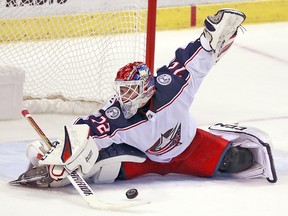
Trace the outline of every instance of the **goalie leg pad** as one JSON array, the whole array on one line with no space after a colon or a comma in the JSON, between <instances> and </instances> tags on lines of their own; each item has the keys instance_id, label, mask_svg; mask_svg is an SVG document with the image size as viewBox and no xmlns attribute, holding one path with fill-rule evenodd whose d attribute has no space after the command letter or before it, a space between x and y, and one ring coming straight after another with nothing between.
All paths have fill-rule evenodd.
<instances>
[{"instance_id":1,"label":"goalie leg pad","mask_svg":"<svg viewBox=\"0 0 288 216\"><path fill-rule=\"evenodd\" d=\"M98 158L96 162L88 174L83 175L83 178L86 179L90 178L93 182L97 184L102 183L113 183L117 178L119 173L121 169L122 162L128 162L141 163L145 161L146 157L144 153L137 149L133 147L126 144L112 144L110 147L104 148L100 150ZM58 187L63 186L69 184L68 178L64 178L63 180L59 181L54 181L48 186L53 187Z\"/></svg>"},{"instance_id":2,"label":"goalie leg pad","mask_svg":"<svg viewBox=\"0 0 288 216\"><path fill-rule=\"evenodd\" d=\"M84 179L91 178L94 183L110 183L114 182L116 178L117 178L121 168L122 162L128 162L141 163L145 161L146 157L144 153L137 149L128 145L124 144L114 144L110 146L99 151L99 155L97 161L89 172L89 173L82 175ZM62 172L63 170L62 166L56 165L50 165L48 170L46 171L50 174L44 177L49 177L49 184L39 184L39 179L37 179L37 184L33 183L30 183L31 186L42 187L61 187L70 184L68 178L59 179L59 175L63 176ZM50 176L54 176L53 180ZM58 176L58 180L54 179Z\"/></svg>"},{"instance_id":3,"label":"goalie leg pad","mask_svg":"<svg viewBox=\"0 0 288 216\"><path fill-rule=\"evenodd\" d=\"M263 131L253 127L245 126L240 126L236 124L228 124L218 123L209 127L210 132L229 140L233 142L232 146L237 147L246 148L252 153L254 162L252 166L245 170L235 173L231 173L230 176L238 178L255 178L262 177L266 178L269 182L273 183L277 182L277 176L276 172L272 153L271 148L271 140L269 136Z\"/></svg>"},{"instance_id":4,"label":"goalie leg pad","mask_svg":"<svg viewBox=\"0 0 288 216\"><path fill-rule=\"evenodd\" d=\"M90 175L88 176L92 176L94 183L111 183L115 181L115 180L118 176L121 169L122 162L126 162L141 163L145 161L146 157L144 153L137 149L133 147L123 143L124 144L113 144L110 146L99 151L99 156L96 163L92 169Z\"/></svg>"}]
</instances>

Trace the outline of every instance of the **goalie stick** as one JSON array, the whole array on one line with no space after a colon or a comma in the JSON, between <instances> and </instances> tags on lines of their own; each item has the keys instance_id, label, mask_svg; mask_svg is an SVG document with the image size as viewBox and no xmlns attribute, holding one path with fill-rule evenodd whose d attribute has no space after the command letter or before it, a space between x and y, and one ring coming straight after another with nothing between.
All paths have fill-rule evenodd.
<instances>
[{"instance_id":1,"label":"goalie stick","mask_svg":"<svg viewBox=\"0 0 288 216\"><path fill-rule=\"evenodd\" d=\"M125 202L115 203L108 203L103 201L98 198L91 188L79 173L75 170L69 173L67 169L66 170L69 174L67 178L68 178L71 183L79 193L84 200L88 203L90 207L101 210L114 210L131 207L143 205L151 203L149 201L139 200L130 200ZM28 121L48 147L49 147L50 150L53 146L53 145L38 125L32 117L29 112L25 107L22 111L22 114ZM21 182L25 182L25 179L21 179L20 176L19 179L10 182L10 184L15 185L19 184Z\"/></svg>"}]
</instances>

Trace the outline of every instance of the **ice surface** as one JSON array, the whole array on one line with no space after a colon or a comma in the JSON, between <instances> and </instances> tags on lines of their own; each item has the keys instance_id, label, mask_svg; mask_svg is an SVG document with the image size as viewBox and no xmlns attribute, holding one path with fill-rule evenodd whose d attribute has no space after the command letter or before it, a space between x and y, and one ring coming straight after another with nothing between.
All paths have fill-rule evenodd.
<instances>
[{"instance_id":1,"label":"ice surface","mask_svg":"<svg viewBox=\"0 0 288 216\"><path fill-rule=\"evenodd\" d=\"M151 204L117 212L97 211L89 208L72 186L59 189L33 189L9 186L7 182L15 178L25 170L28 162L25 156L25 146L32 140L40 138L24 119L9 121L0 121L0 212L1 216L38 215L44 216L59 215L107 215L111 216L132 215L158 216L177 215L241 216L245 215L278 216L287 216L288 174L288 61L287 53L288 47L287 37L288 33L288 22L280 23L252 25L245 25L246 31L243 35L240 31L235 45L227 55L214 67L201 86L193 104L191 110L200 127L205 129L208 125L218 122L232 123L236 122L260 128L268 133L273 140L275 165L278 173L278 180L277 184L271 184L263 179L250 180L214 179L200 178L191 176L171 175L164 176L150 175L127 181L123 181L105 185L91 185L93 189L100 198L107 202L114 202L126 200L125 193L129 188L137 188L139 192L137 199L152 200ZM193 28L195 29L172 31L158 32L156 42L156 68L166 64L171 60L177 47L198 37L203 29ZM63 125L71 123L76 116L62 115L45 115L35 114L34 118L50 138L56 137Z\"/></svg>"}]
</instances>

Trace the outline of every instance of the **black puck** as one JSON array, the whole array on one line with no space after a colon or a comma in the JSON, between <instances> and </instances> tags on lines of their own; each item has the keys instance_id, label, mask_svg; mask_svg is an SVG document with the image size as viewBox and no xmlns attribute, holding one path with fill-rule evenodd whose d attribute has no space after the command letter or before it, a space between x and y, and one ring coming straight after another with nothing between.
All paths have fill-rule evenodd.
<instances>
[{"instance_id":1,"label":"black puck","mask_svg":"<svg viewBox=\"0 0 288 216\"><path fill-rule=\"evenodd\" d=\"M129 189L126 193L126 197L129 199L134 199L138 194L138 193L137 189Z\"/></svg>"}]
</instances>

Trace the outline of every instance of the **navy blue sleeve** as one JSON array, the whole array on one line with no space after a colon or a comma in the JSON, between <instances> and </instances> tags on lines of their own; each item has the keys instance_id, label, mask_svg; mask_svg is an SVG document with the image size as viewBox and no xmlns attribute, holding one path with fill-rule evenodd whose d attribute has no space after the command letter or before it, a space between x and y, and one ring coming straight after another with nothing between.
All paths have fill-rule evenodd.
<instances>
[{"instance_id":1,"label":"navy blue sleeve","mask_svg":"<svg viewBox=\"0 0 288 216\"><path fill-rule=\"evenodd\" d=\"M180 63L179 66L184 66L185 62L192 56L196 53L199 48L200 47L201 47L200 39L195 40L197 41L191 42L183 49L184 48L178 48L175 53L175 60L172 62L176 62L175 61Z\"/></svg>"},{"instance_id":2,"label":"navy blue sleeve","mask_svg":"<svg viewBox=\"0 0 288 216\"><path fill-rule=\"evenodd\" d=\"M184 48L178 48L175 52L175 57L170 63L168 67L168 68L170 71L170 72L179 77L186 79L189 74L189 73L185 68L185 62L190 59L193 55L197 53L197 52L201 46L200 39L195 40L197 41L191 42Z\"/></svg>"}]
</instances>

